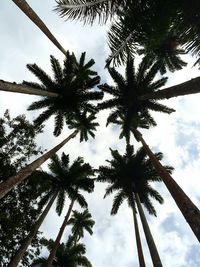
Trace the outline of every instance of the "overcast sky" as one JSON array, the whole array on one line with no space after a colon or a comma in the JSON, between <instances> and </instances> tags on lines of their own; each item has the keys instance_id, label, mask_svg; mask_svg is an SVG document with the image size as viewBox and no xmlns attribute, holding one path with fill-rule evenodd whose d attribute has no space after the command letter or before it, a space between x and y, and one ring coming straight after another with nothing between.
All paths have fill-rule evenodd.
<instances>
[{"instance_id":1,"label":"overcast sky","mask_svg":"<svg viewBox=\"0 0 200 267\"><path fill-rule=\"evenodd\" d=\"M177 111L171 115L165 115L153 114L158 124L157 127L144 132L144 137L154 152L160 151L164 153L164 158L163 162L171 165L176 168L172 176L198 207L200 203L199 191L200 185L200 126L199 111L200 95L193 95L171 100L163 101ZM64 56L47 38L19 9L12 1L0 0L0 34L1 38L0 47L0 79L9 81L22 82L23 80L36 81L35 77L26 69L26 63L36 63L51 75L49 56L52 54L63 62ZM113 217L110 216L112 197L103 200L105 185L97 184L94 193L86 196L90 211L95 221L94 233L92 237L86 233L83 241L87 247L87 255L94 267L137 267L138 263L134 232L132 213L125 203L121 206L117 215ZM147 215L148 220L163 263L163 267L200 267L200 252L198 243L192 232L164 185L160 184L155 186L165 199L165 204L161 206L155 203L157 210L157 218ZM86 50L87 59L94 58L96 63L94 69L98 71L102 83L111 81L104 67L105 61L108 51L106 43L106 26L85 27L80 23L66 22L51 11L56 3L52 0L44 1L32 0L28 2L46 24L65 49L75 53L77 57ZM60 152L69 153L72 160L81 156L94 167L105 164L105 160L110 158L109 147L117 149L124 154L125 142L118 139L119 131L114 127L105 127L107 112L101 112L98 117L100 125L95 140L80 144L78 138L71 141ZM0 116L8 108L13 116L24 113L32 120L39 112L26 112L27 106L39 97L0 92ZM42 226L42 231L47 238L55 238L61 224L69 202L66 200L66 206L62 216L58 217L52 209L50 213ZM45 149L51 148L70 133L66 126L58 138L53 137L53 119L46 124L45 131L38 139L39 144ZM199 70L192 67L193 62L188 55L186 59L190 62L186 68L169 75L168 86L183 82L199 75ZM141 227L140 226L146 262L147 267L152 267L151 260ZM66 241L70 228L65 231L62 241Z\"/></svg>"}]
</instances>

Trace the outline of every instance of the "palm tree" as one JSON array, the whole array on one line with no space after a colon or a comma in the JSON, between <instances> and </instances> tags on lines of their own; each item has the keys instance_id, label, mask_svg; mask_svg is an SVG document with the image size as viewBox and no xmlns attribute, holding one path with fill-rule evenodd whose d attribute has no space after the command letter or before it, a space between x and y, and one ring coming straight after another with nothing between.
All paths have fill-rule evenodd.
<instances>
[{"instance_id":1,"label":"palm tree","mask_svg":"<svg viewBox=\"0 0 200 267\"><path fill-rule=\"evenodd\" d=\"M100 79L96 72L90 69L94 64L94 60L92 59L85 63L85 53L82 53L79 62L77 60L74 54L67 53L66 58L64 61L64 65L63 70L57 59L55 59L52 55L50 60L51 62L52 68L54 75L54 79L52 79L39 67L35 64L28 64L27 66L30 71L43 83L41 84L23 81L23 84L37 88L41 90L49 91L58 93L59 97L54 98L50 97L45 97L40 100L33 103L28 107L28 110L34 110L46 108L47 109L36 118L35 123L40 125L40 124L49 119L52 115L55 115L55 126L54 135L58 136L61 132L65 121L81 111L85 110L95 111L95 106L89 102L92 101L102 99L103 95L102 92L92 91L90 90L99 83Z\"/></svg>"},{"instance_id":2,"label":"palm tree","mask_svg":"<svg viewBox=\"0 0 200 267\"><path fill-rule=\"evenodd\" d=\"M165 77L155 81L152 81L157 73L159 68L157 64L151 65L147 60L143 60L140 64L137 72L135 74L133 59L129 58L127 62L126 71L126 76L125 78L113 68L108 68L109 73L115 82L116 86L110 86L106 84L98 86L102 91L109 94L113 97L109 99L98 104L98 109L110 109L112 110L107 120L107 124L117 120L120 116L124 116L124 120L128 129L130 126L136 118L135 114L140 114L137 116L144 117L145 112L145 117L148 121L149 125L155 126L156 124L149 112L149 110L162 112L171 114L174 110L163 105L159 103L153 99L147 99L143 100L139 98L146 94L154 92L166 83L167 78ZM138 122L134 122L137 125Z\"/></svg>"},{"instance_id":3,"label":"palm tree","mask_svg":"<svg viewBox=\"0 0 200 267\"><path fill-rule=\"evenodd\" d=\"M87 207L87 203L84 197L84 196L78 191L83 190L89 193L93 191L94 187L94 179L91 179L91 176L94 175L94 171L89 164L83 164L83 160L82 158L78 158L72 165L70 168L66 168L64 171L63 175L67 176L69 180L69 182L67 186L67 190L66 192L71 202L58 234L45 266L51 266L57 250L59 246L62 236L64 232L65 228L69 222L70 215L75 201L77 201L81 207ZM61 200L60 208L63 208L64 204L64 195L62 196L63 200L62 202ZM57 164L53 164L51 168L52 171L57 168ZM71 187L69 186L70 184L71 182Z\"/></svg>"},{"instance_id":4,"label":"palm tree","mask_svg":"<svg viewBox=\"0 0 200 267\"><path fill-rule=\"evenodd\" d=\"M93 1L89 0L56 0L57 4L55 11L57 11L61 17L73 20L81 20L84 24L87 23L92 24L97 19L100 24L106 23L108 19L114 19L112 30L115 28L115 38L110 40L110 45L112 52L111 59L122 62L126 59L126 52L128 51L133 53L137 52L138 45L144 47L144 52L150 51L161 58L163 58L163 63L167 63L167 67L174 69L174 67L182 68L186 63L178 56L183 53L183 49L173 49L173 53L169 54L166 49L165 50L169 34L174 33L178 36L178 42L186 51L198 56L197 63L200 62L199 58L200 52L200 41L199 37L200 21L199 16L200 10L198 0L186 1L154 1L144 0L146 1L125 0L121 1L117 0L97 0ZM159 53L165 51L165 57L163 57L163 53ZM172 44L170 40L170 46ZM172 62L167 62L168 60Z\"/></svg>"},{"instance_id":5,"label":"palm tree","mask_svg":"<svg viewBox=\"0 0 200 267\"><path fill-rule=\"evenodd\" d=\"M128 53L129 54L133 55L137 53L141 55L142 53L146 57L159 65L159 71L163 74L168 70L172 71L178 70L187 65L181 58L180 55L185 54L185 51L179 47L179 38L172 26L172 21L177 4L162 3L161 1L154 1L154 3L150 3L146 5L140 3L137 7L133 6L122 11L116 21L112 25L108 34L108 42L112 53L107 62L108 66L112 61L118 64L126 62ZM157 14L160 13L159 17L154 14ZM164 9L164 14L161 13Z\"/></svg>"},{"instance_id":6,"label":"palm tree","mask_svg":"<svg viewBox=\"0 0 200 267\"><path fill-rule=\"evenodd\" d=\"M64 244L65 243L60 244L56 253L55 259L53 261L53 265L51 266L60 267L66 267L64 266L70 267L79 266L88 267L92 267L92 265L88 259L84 256L86 252L86 249L84 244L80 243L75 244L73 241L73 237L69 235L68 241ZM34 260L31 266L40 267L44 266L46 259L47 258L41 257L35 260ZM51 240L45 241L45 244L50 252L54 244L53 240L49 239Z\"/></svg>"},{"instance_id":7,"label":"palm tree","mask_svg":"<svg viewBox=\"0 0 200 267\"><path fill-rule=\"evenodd\" d=\"M84 141L83 140L87 141L88 139L88 135L92 135L90 136L94 137L94 135L93 131L95 131L97 126L98 126L98 123L94 122L92 122L96 119L95 114L90 113L89 115L85 112L83 112L75 117L75 116L69 120L68 121L69 127L72 129L76 128L75 131L60 143L37 159L33 161L33 162L29 164L16 174L7 178L4 182L0 183L0 199L4 196L16 185L20 183L26 178L34 171L41 166L44 162L50 158L61 148L71 139L75 137L79 132L80 134L80 141Z\"/></svg>"},{"instance_id":8,"label":"palm tree","mask_svg":"<svg viewBox=\"0 0 200 267\"><path fill-rule=\"evenodd\" d=\"M25 15L29 17L36 26L45 34L58 49L59 49L65 56L67 52L66 51L60 44L47 27L44 23L34 11L28 4L25 0L12 0L25 14Z\"/></svg>"},{"instance_id":9,"label":"palm tree","mask_svg":"<svg viewBox=\"0 0 200 267\"><path fill-rule=\"evenodd\" d=\"M200 212L197 207L185 193L166 170L155 156L143 138L141 133L136 128L144 128L148 129L151 125L150 126L148 115L146 119L145 113L141 114L135 114L130 124L127 123L126 114L118 114L119 119L113 119L111 122L121 126L120 138L125 137L128 143L130 139L130 135L132 132L136 140L141 142L144 148L146 153L149 157L156 170L159 174L169 191L181 212L190 226L197 239L200 240Z\"/></svg>"},{"instance_id":10,"label":"palm tree","mask_svg":"<svg viewBox=\"0 0 200 267\"><path fill-rule=\"evenodd\" d=\"M89 213L88 209L87 209L82 212L79 212L75 210L72 215L68 222L68 224L72 225L72 231L75 242L76 243L82 238L84 237L84 230L86 230L91 236L93 233L92 229L95 223L95 222L92 218L91 214Z\"/></svg>"},{"instance_id":11,"label":"palm tree","mask_svg":"<svg viewBox=\"0 0 200 267\"><path fill-rule=\"evenodd\" d=\"M51 159L51 161L48 166L52 173L48 173L44 171L37 171L31 175L35 179L39 178L42 181L47 181L48 185L47 189L47 193L42 198L40 202L40 206L42 206L48 201L49 201L44 210L39 217L33 228L32 228L30 232L23 242L8 266L11 267L17 266L17 265L22 258L25 252L47 215L57 197L56 210L59 216L60 216L63 209L65 198L65 194L70 195L71 191L73 191L75 186L81 187L83 185L79 185L80 181L80 176L86 174L90 175L93 174L93 170L89 164L84 163L82 158L77 158L71 166L69 166L69 155L65 155L65 153L63 153L60 160L56 154ZM79 177L75 176L79 171ZM84 181L89 184L88 179ZM83 181L80 182L83 183Z\"/></svg>"},{"instance_id":12,"label":"palm tree","mask_svg":"<svg viewBox=\"0 0 200 267\"><path fill-rule=\"evenodd\" d=\"M112 207L111 214L115 215L123 201L126 199L130 208L132 208L133 214L136 212L135 201L137 204L136 197L138 195L142 203L146 208L152 215L156 216L156 211L151 202L150 198L154 198L156 200L161 204L163 203L163 199L157 191L151 187L150 182L154 181L159 182L162 180L155 170L151 162L147 157L143 148L140 148L134 155L133 146L127 145L126 151L125 155L120 155L117 150L111 150L112 159L108 161L110 164L110 166L101 166L99 169L99 175L96 181L107 182L110 184L106 189L105 197L115 192L118 193L115 195ZM154 266L162 266L152 235L148 235L143 224L143 226L150 252ZM157 153L156 157L160 159L162 158L162 153ZM172 168L166 165L167 172L171 172ZM139 265L144 266L144 263Z\"/></svg>"},{"instance_id":13,"label":"palm tree","mask_svg":"<svg viewBox=\"0 0 200 267\"><path fill-rule=\"evenodd\" d=\"M159 64L159 70L161 74L165 74L167 70L173 72L177 70L181 70L183 67L187 66L187 63L182 60L180 56L186 54L186 52L182 49L178 47L178 43L177 39L179 39L174 35L168 34L157 47L152 47L151 43L144 44L144 48L138 50L138 53L143 55L150 60Z\"/></svg>"}]
</instances>

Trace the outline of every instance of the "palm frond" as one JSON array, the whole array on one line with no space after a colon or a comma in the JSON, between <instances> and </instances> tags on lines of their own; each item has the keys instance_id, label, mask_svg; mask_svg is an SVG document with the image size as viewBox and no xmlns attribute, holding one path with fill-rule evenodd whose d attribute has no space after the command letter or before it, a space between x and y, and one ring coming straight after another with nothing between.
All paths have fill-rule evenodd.
<instances>
[{"instance_id":1,"label":"palm frond","mask_svg":"<svg viewBox=\"0 0 200 267\"><path fill-rule=\"evenodd\" d=\"M64 207L65 199L65 192L64 190L60 190L57 197L56 207L56 211L59 216L60 216Z\"/></svg>"},{"instance_id":2,"label":"palm frond","mask_svg":"<svg viewBox=\"0 0 200 267\"><path fill-rule=\"evenodd\" d=\"M169 108L166 106L157 102L152 101L148 101L148 104L146 106L147 108L153 111L156 111L165 113L169 114L173 112L175 112L175 110L171 108Z\"/></svg>"},{"instance_id":3,"label":"palm frond","mask_svg":"<svg viewBox=\"0 0 200 267\"><path fill-rule=\"evenodd\" d=\"M111 54L106 61L106 68L107 66L108 68L112 61L115 66L118 65L123 64L127 61L128 57L128 55L131 55L131 57L134 57L136 50L137 46L138 45L134 43L135 32L130 30L124 25L123 21L122 17L121 20L119 20L113 23L108 34L108 44L110 48L111 52Z\"/></svg>"},{"instance_id":4,"label":"palm frond","mask_svg":"<svg viewBox=\"0 0 200 267\"><path fill-rule=\"evenodd\" d=\"M112 207L111 211L111 215L115 215L117 212L121 204L122 204L125 197L124 193L121 189L121 191L118 191L120 192L116 194L114 198Z\"/></svg>"},{"instance_id":5,"label":"palm frond","mask_svg":"<svg viewBox=\"0 0 200 267\"><path fill-rule=\"evenodd\" d=\"M51 117L54 112L54 109L52 108L50 108L46 110L37 117L34 121L34 122L36 126L39 125L40 125Z\"/></svg>"},{"instance_id":6,"label":"palm frond","mask_svg":"<svg viewBox=\"0 0 200 267\"><path fill-rule=\"evenodd\" d=\"M62 168L66 170L69 170L69 165L68 167L69 163L69 153L67 156L63 151L61 158L61 160Z\"/></svg>"},{"instance_id":7,"label":"palm frond","mask_svg":"<svg viewBox=\"0 0 200 267\"><path fill-rule=\"evenodd\" d=\"M41 81L44 86L45 84L46 89L49 91L54 91L55 89L55 84L49 75L44 71L36 64L27 64L27 68Z\"/></svg>"},{"instance_id":8,"label":"palm frond","mask_svg":"<svg viewBox=\"0 0 200 267\"><path fill-rule=\"evenodd\" d=\"M32 110L45 108L49 106L50 104L51 106L52 100L46 97L38 101L33 102L27 109L28 110Z\"/></svg>"},{"instance_id":9,"label":"palm frond","mask_svg":"<svg viewBox=\"0 0 200 267\"><path fill-rule=\"evenodd\" d=\"M88 205L83 195L79 194L76 195L76 200L82 208L87 208Z\"/></svg>"},{"instance_id":10,"label":"palm frond","mask_svg":"<svg viewBox=\"0 0 200 267\"><path fill-rule=\"evenodd\" d=\"M57 4L55 11L58 12L61 17L67 17L68 19L75 20L79 20L84 22L85 23L93 24L96 18L97 20L98 18L99 23L105 23L108 19L110 17L115 13L121 3L119 2L125 2L123 1L118 2L120 1L114 0L116 1L102 0L93 0L95 1L89 0L56 0Z\"/></svg>"},{"instance_id":11,"label":"palm frond","mask_svg":"<svg viewBox=\"0 0 200 267\"><path fill-rule=\"evenodd\" d=\"M59 109L57 113L55 116L55 125L53 134L56 136L59 136L62 130L64 125L64 121L63 114Z\"/></svg>"},{"instance_id":12,"label":"palm frond","mask_svg":"<svg viewBox=\"0 0 200 267\"><path fill-rule=\"evenodd\" d=\"M54 76L55 81L59 84L61 84L63 79L63 73L62 68L59 62L55 57L51 55L50 58L52 68Z\"/></svg>"}]
</instances>

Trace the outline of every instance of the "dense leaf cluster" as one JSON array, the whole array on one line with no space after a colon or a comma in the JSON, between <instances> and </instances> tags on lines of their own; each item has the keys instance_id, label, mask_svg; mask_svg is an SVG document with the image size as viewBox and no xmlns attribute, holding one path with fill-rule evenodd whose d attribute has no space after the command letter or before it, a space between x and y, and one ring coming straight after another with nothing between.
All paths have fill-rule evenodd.
<instances>
[{"instance_id":1,"label":"dense leaf cluster","mask_svg":"<svg viewBox=\"0 0 200 267\"><path fill-rule=\"evenodd\" d=\"M15 187L10 193L1 200L0 205L0 248L1 262L2 266L6 266L19 247L21 243L35 222L41 210L38 206L38 201L43 191L42 186L42 182L38 183L32 176L29 180L20 185ZM8 177L15 174L22 166L26 165L30 157L43 153L41 149L37 147L35 139L38 133L42 133L42 127L35 128L34 125L27 120L24 115L11 118L8 109L0 120L0 137L1 135L0 144L1 148L0 149L0 178L2 182ZM29 262L34 256L39 254L41 246L39 242L41 236L37 235L32 242L32 246L27 251L22 261L23 266L29 266Z\"/></svg>"}]
</instances>

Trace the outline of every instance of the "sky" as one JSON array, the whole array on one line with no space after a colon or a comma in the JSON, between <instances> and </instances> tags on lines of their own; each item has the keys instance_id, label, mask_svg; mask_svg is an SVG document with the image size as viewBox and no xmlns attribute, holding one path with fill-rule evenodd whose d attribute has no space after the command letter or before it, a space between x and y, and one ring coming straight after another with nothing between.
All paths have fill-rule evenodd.
<instances>
[{"instance_id":1,"label":"sky","mask_svg":"<svg viewBox=\"0 0 200 267\"><path fill-rule=\"evenodd\" d=\"M200 186L200 126L199 111L200 95L194 95L162 101L177 111L171 115L153 114L158 126L147 131L143 131L144 138L154 152L160 151L164 153L163 163L171 165L175 168L173 177L180 186L196 205L200 206L199 190ZM50 60L52 54L62 62L65 57L50 41L19 9L12 1L0 1L0 34L1 38L0 47L0 79L12 82L33 81L38 81L26 68L26 63L36 63L51 75ZM88 258L94 267L138 267L137 253L135 241L133 220L131 211L125 203L121 206L117 215L110 216L113 196L103 200L105 189L105 184L97 184L94 193L86 195L89 209L95 221L94 233L92 237L86 233L83 241L86 245ZM164 196L165 202L162 206L156 203L157 217L153 217L146 214L153 235L164 267L200 267L200 251L198 242L164 185L160 183L153 186ZM106 58L108 54L108 48L106 42L106 35L107 27L95 24L91 27L62 19L52 11L56 1L50 0L46 1L30 0L28 2L52 32L64 48L74 52L77 57L86 50L87 59L94 58L96 63L93 67L101 77L101 83L113 83L104 67ZM63 152L70 155L71 161L82 155L86 161L96 168L101 165L105 164L105 160L110 158L109 148L117 149L123 154L125 149L125 142L118 138L119 132L117 128L112 126L105 128L107 112L103 111L98 116L99 127L95 140L80 144L77 137L60 150L59 155ZM0 92L0 117L8 108L13 117L19 114L25 114L32 121L39 113L26 111L28 105L40 97L4 92ZM178 84L198 76L200 71L196 68L192 67L194 60L188 55L184 58L190 63L183 70L172 73L167 73L168 79L167 86ZM66 205L62 215L58 217L53 208L41 227L43 234L48 238L55 238L60 227L70 201L66 201ZM50 119L46 125L43 133L38 138L38 144L45 149L51 148L71 133L65 126L61 135L55 139L53 135L53 119ZM146 263L148 267L153 266L141 226L140 227ZM61 241L65 242L70 232L70 226L65 232ZM135 148L140 147L132 138ZM47 251L43 250L42 255L46 256ZM45 163L42 167L47 170ZM80 209L77 205L75 208Z\"/></svg>"}]
</instances>

